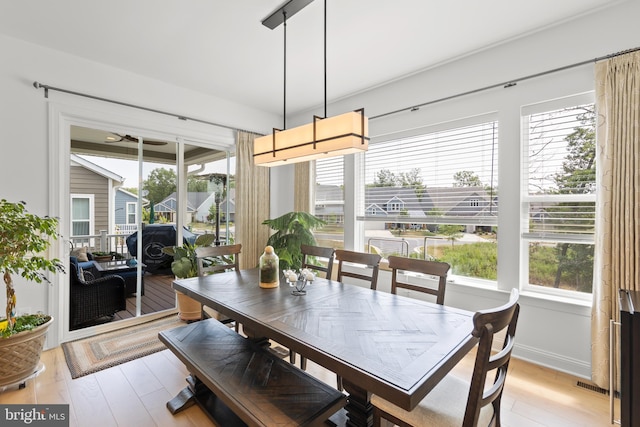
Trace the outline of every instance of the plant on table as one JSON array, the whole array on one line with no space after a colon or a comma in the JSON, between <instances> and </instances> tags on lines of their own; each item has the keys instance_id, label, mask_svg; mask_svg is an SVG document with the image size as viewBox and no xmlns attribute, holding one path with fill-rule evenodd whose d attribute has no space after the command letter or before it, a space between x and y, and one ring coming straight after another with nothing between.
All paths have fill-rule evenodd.
<instances>
[{"instance_id":1,"label":"plant on table","mask_svg":"<svg viewBox=\"0 0 640 427\"><path fill-rule=\"evenodd\" d=\"M0 202L0 267L6 287L6 318L2 336L7 337L24 330L29 330L47 322L50 317L42 315L28 315L16 317L15 309L17 300L11 274L19 274L25 279L39 283L49 282L45 272L64 272L64 268L59 259L49 259L44 254L50 246L52 240L58 237L57 229L58 219L47 216L43 217L30 213L26 209L25 202L12 203L2 198Z\"/></svg>"}]
</instances>

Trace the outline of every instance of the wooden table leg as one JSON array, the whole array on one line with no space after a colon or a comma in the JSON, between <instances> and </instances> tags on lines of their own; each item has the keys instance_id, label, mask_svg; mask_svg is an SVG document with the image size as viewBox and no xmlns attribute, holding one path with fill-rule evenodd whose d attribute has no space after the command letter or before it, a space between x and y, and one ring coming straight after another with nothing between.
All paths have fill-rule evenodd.
<instances>
[{"instance_id":1,"label":"wooden table leg","mask_svg":"<svg viewBox=\"0 0 640 427\"><path fill-rule=\"evenodd\" d=\"M352 427L373 427L373 407L370 402L371 393L354 384L343 378L343 384L345 391L349 394L348 398L348 402L345 408L347 411L347 421L346 425Z\"/></svg>"}]
</instances>

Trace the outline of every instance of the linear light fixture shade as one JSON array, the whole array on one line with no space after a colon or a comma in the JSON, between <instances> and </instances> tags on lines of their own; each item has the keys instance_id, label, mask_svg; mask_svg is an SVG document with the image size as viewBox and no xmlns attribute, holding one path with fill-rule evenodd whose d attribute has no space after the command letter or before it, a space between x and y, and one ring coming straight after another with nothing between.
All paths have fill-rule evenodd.
<instances>
[{"instance_id":1,"label":"linear light fixture shade","mask_svg":"<svg viewBox=\"0 0 640 427\"><path fill-rule=\"evenodd\" d=\"M254 163L257 165L270 167L366 151L368 147L368 119L364 114L364 108L355 111L327 118L320 118L314 115L314 122L290 129L284 130L274 129L272 135L268 135L254 139Z\"/></svg>"}]
</instances>

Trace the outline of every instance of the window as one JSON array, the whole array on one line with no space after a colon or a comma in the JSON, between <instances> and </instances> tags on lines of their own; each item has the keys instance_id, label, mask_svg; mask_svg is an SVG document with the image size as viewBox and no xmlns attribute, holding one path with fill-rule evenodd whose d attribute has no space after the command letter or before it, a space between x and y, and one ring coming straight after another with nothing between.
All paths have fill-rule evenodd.
<instances>
[{"instance_id":1,"label":"window","mask_svg":"<svg viewBox=\"0 0 640 427\"><path fill-rule=\"evenodd\" d=\"M487 116L473 120L446 124L417 135L382 141L371 141L364 160L364 216L357 219L365 222L365 240L385 256L399 254L448 262L452 267L451 274L481 279L497 280L497 247L496 243L497 207L498 123Z\"/></svg>"},{"instance_id":2,"label":"window","mask_svg":"<svg viewBox=\"0 0 640 427\"><path fill-rule=\"evenodd\" d=\"M316 160L316 167L315 215L327 223L322 229L315 230L314 234L318 245L336 248L344 248L344 158L340 156L331 158Z\"/></svg>"},{"instance_id":3,"label":"window","mask_svg":"<svg viewBox=\"0 0 640 427\"><path fill-rule=\"evenodd\" d=\"M132 202L128 202L126 205L126 223L129 224L137 224L136 210L136 206L137 204Z\"/></svg>"},{"instance_id":4,"label":"window","mask_svg":"<svg viewBox=\"0 0 640 427\"><path fill-rule=\"evenodd\" d=\"M72 220L71 226L72 236L87 236L91 234L93 219L93 195L71 194L71 210Z\"/></svg>"},{"instance_id":5,"label":"window","mask_svg":"<svg viewBox=\"0 0 640 427\"><path fill-rule=\"evenodd\" d=\"M540 290L544 288L592 293L596 187L595 152L595 108L590 94L523 108L524 149L523 182L526 186L523 192L523 211L526 215L522 232L524 251L527 259L524 268L532 289Z\"/></svg>"}]
</instances>

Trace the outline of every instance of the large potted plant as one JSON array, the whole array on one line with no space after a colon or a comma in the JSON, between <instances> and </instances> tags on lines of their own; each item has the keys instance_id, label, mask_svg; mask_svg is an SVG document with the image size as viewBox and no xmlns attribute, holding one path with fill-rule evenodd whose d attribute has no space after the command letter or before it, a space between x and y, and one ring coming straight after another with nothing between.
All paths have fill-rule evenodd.
<instances>
[{"instance_id":1,"label":"large potted plant","mask_svg":"<svg viewBox=\"0 0 640 427\"><path fill-rule=\"evenodd\" d=\"M24 202L13 203L4 199L0 200L0 267L6 287L6 317L0 321L0 386L21 382L37 370L47 330L53 320L51 316L39 314L30 314L17 316L15 311L17 299L11 276L18 274L27 280L39 283L48 282L47 272L64 272L63 266L59 259L48 259L45 254L53 239L58 237L57 227L59 221L55 218L38 216L27 211Z\"/></svg>"},{"instance_id":2,"label":"large potted plant","mask_svg":"<svg viewBox=\"0 0 640 427\"><path fill-rule=\"evenodd\" d=\"M270 236L266 245L271 245L279 258L279 265L280 271L292 269L299 270L302 264L302 259L301 244L316 246L316 241L312 231L317 228L326 224L325 222L310 213L294 211L285 214L277 218L263 221L263 224L267 225L276 232Z\"/></svg>"},{"instance_id":3,"label":"large potted plant","mask_svg":"<svg viewBox=\"0 0 640 427\"><path fill-rule=\"evenodd\" d=\"M196 250L197 247L209 246L215 241L215 234L205 234L197 236L193 244L186 242L181 246L167 246L163 248L163 252L174 257L171 265L171 269L174 275L179 278L183 278L196 277L198 273L197 267ZM201 304L184 294L176 291L179 314L180 319L186 321L201 320Z\"/></svg>"}]
</instances>

